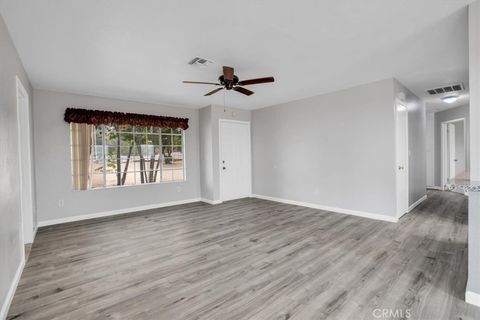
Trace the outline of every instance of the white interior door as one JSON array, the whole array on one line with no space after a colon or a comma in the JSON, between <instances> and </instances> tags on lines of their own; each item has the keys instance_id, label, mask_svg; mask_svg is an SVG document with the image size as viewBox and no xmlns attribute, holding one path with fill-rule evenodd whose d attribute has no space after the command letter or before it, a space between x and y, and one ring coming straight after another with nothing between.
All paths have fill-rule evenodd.
<instances>
[{"instance_id":1,"label":"white interior door","mask_svg":"<svg viewBox=\"0 0 480 320\"><path fill-rule=\"evenodd\" d=\"M397 195L397 216L399 217L408 212L409 204L408 200L409 196L408 183L409 179L408 178L408 110L406 106L402 104L398 104L396 114L396 160L397 164L396 169Z\"/></svg>"},{"instance_id":2,"label":"white interior door","mask_svg":"<svg viewBox=\"0 0 480 320\"><path fill-rule=\"evenodd\" d=\"M251 154L250 131L250 123L246 122L225 120L220 120L219 125L220 161L220 197L222 201L237 199L251 196Z\"/></svg>"},{"instance_id":3,"label":"white interior door","mask_svg":"<svg viewBox=\"0 0 480 320\"><path fill-rule=\"evenodd\" d=\"M31 134L29 103L28 93L17 77L17 109L19 153L20 165L20 180L21 206L23 229L23 233L24 243L32 243L33 241L34 226L33 219L33 179L32 170L31 151L30 132Z\"/></svg>"},{"instance_id":4,"label":"white interior door","mask_svg":"<svg viewBox=\"0 0 480 320\"><path fill-rule=\"evenodd\" d=\"M448 178L450 179L454 179L456 175L456 160L457 162L456 153L456 147L455 128L455 124L453 123L448 123L447 127L448 143L448 159L449 167Z\"/></svg>"}]
</instances>

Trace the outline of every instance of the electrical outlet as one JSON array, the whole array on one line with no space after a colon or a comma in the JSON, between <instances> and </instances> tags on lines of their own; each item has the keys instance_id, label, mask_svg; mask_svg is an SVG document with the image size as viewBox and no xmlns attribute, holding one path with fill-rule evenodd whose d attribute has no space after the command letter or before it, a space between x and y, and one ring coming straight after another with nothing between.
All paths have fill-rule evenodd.
<instances>
[{"instance_id":1,"label":"electrical outlet","mask_svg":"<svg viewBox=\"0 0 480 320\"><path fill-rule=\"evenodd\" d=\"M181 192L182 191L182 187L181 186L177 186L176 188L177 192Z\"/></svg>"},{"instance_id":2,"label":"electrical outlet","mask_svg":"<svg viewBox=\"0 0 480 320\"><path fill-rule=\"evenodd\" d=\"M58 201L58 207L63 208L64 206L64 201L65 200L61 199L59 200Z\"/></svg>"}]
</instances>

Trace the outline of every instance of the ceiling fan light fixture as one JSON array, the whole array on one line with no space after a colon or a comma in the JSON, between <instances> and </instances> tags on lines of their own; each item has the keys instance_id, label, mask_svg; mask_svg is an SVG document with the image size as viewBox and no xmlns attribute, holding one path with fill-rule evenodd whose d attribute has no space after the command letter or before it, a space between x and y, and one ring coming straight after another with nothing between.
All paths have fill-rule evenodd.
<instances>
[{"instance_id":1,"label":"ceiling fan light fixture","mask_svg":"<svg viewBox=\"0 0 480 320\"><path fill-rule=\"evenodd\" d=\"M457 95L447 95L449 96L445 96L441 98L442 101L446 103L451 104L455 102L459 99L459 96Z\"/></svg>"},{"instance_id":2,"label":"ceiling fan light fixture","mask_svg":"<svg viewBox=\"0 0 480 320\"><path fill-rule=\"evenodd\" d=\"M183 83L196 84L201 84L214 85L220 88L218 88L205 94L204 96L209 96L214 94L224 89L227 90L233 90L247 96L254 94L254 92L242 87L244 86L274 82L274 77L268 77L251 79L240 81L238 77L234 73L234 68L227 66L223 66L223 73L218 79L218 83L198 81L183 81Z\"/></svg>"}]
</instances>

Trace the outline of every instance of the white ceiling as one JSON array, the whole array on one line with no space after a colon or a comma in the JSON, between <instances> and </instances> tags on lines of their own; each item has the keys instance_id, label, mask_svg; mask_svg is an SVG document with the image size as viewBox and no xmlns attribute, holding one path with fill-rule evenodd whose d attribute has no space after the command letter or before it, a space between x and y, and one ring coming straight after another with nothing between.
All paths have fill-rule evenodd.
<instances>
[{"instance_id":1,"label":"white ceiling","mask_svg":"<svg viewBox=\"0 0 480 320\"><path fill-rule=\"evenodd\" d=\"M394 76L421 97L426 97L423 90L440 85L461 82L468 86L467 14L466 6L471 0L309 0L287 1L270 0L256 1L207 0L197 1L173 0L87 0L77 1L55 0L0 0L0 12L4 18L34 87L39 88L193 107L200 107L211 104L223 104L223 93L208 98L201 95L213 89L209 86L181 84L182 80L216 81L223 65L233 66L240 79L245 79L273 75L276 83L250 86L257 93L249 97L231 91L226 94L226 105L248 109L253 109L333 91ZM196 56L208 58L216 62L206 69L189 66L187 62ZM438 100L428 102L431 107L443 106Z\"/></svg>"}]
</instances>

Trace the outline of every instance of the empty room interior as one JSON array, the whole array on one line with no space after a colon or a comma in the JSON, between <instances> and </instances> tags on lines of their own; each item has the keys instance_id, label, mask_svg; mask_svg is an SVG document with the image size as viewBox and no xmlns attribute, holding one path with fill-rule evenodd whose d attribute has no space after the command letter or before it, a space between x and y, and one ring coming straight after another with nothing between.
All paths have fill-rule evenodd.
<instances>
[{"instance_id":1,"label":"empty room interior","mask_svg":"<svg viewBox=\"0 0 480 320\"><path fill-rule=\"evenodd\" d=\"M149 0L127 1L0 0L0 319L173 319L372 320L377 319L480 320L480 0L405 0L193 1Z\"/></svg>"}]
</instances>

